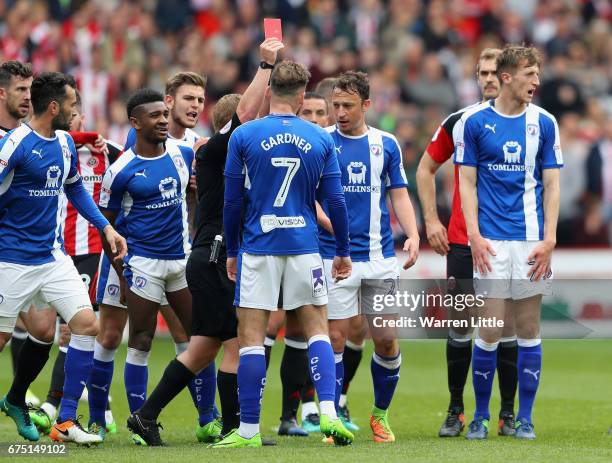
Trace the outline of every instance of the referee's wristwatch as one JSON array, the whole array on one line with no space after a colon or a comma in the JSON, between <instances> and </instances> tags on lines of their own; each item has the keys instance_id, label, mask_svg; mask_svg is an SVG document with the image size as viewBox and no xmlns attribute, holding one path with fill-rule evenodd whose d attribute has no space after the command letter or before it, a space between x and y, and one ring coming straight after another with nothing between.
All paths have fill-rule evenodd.
<instances>
[{"instance_id":1,"label":"referee's wristwatch","mask_svg":"<svg viewBox=\"0 0 612 463\"><path fill-rule=\"evenodd\" d=\"M270 69L270 70L274 69L274 67L275 65L262 60L259 65L260 68L265 70L266 69Z\"/></svg>"}]
</instances>

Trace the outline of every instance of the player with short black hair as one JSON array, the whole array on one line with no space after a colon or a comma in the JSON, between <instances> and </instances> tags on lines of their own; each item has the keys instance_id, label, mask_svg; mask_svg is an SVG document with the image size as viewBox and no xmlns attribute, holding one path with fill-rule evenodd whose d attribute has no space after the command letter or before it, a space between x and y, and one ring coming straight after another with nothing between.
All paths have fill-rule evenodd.
<instances>
[{"instance_id":1,"label":"player with short black hair","mask_svg":"<svg viewBox=\"0 0 612 463\"><path fill-rule=\"evenodd\" d=\"M104 239L111 255L122 258L127 249L126 242L99 212L91 197L84 188L76 167L77 157L73 141L66 132L75 113L76 93L74 78L60 73L42 73L32 81L32 103L35 110L30 122L20 126L0 141L0 178L4 192L0 197L0 207L7 212L0 223L3 245L0 251L0 264L4 277L0 283L5 308L0 313L0 349L4 346L10 336L19 312L35 301L37 305L47 304L54 308L68 323L73 334L68 348L64 389L57 422L50 435L52 439L88 444L100 443L101 437L84 432L76 416L78 401L91 370L94 340L98 328L88 295L71 259L65 254L61 232L61 214L64 194L84 217L104 233ZM10 390L0 403L0 408L15 421L19 434L30 440L39 440L39 433L30 419L24 393L46 363L52 343L38 341L29 336L20 353L29 361L20 363Z\"/></svg>"},{"instance_id":2,"label":"player with short black hair","mask_svg":"<svg viewBox=\"0 0 612 463\"><path fill-rule=\"evenodd\" d=\"M234 284L228 279L225 264L225 244L223 240L223 198L224 180L222 175L225 164L229 139L234 130L243 123L255 118L263 101L265 88L270 76L269 67L259 69L242 97L237 94L224 95L213 108L213 121L216 132L196 153L196 173L200 213L197 228L187 266L186 275L193 302L191 336L188 348L168 364L158 385L139 411L131 415L127 425L149 445L163 445L156 426L157 418L163 409L193 378L196 373L212 363L222 345L224 350L217 380L221 405L223 429L216 420L211 420L200 428L198 439L203 442L215 442L239 425L239 414L236 373L238 365L237 321L233 304ZM273 65L276 60L277 52L284 46L279 40L267 39L260 45L261 60Z\"/></svg>"},{"instance_id":3,"label":"player with short black hair","mask_svg":"<svg viewBox=\"0 0 612 463\"><path fill-rule=\"evenodd\" d=\"M185 277L185 267L190 248L187 222L186 199L193 158L193 149L182 145L167 143L169 111L160 92L149 89L141 89L131 96L127 104L127 111L136 134L135 143L107 171L103 180L100 206L107 217L114 222L118 215L122 216L122 229L125 233L130 250L123 263L123 268L115 263L115 271L126 278L119 283L127 285L126 294L129 321L128 358L125 371L127 392L131 411L140 408L145 399L147 387L147 362L156 326L158 308L165 296L186 330L191 324L191 298Z\"/></svg>"}]
</instances>

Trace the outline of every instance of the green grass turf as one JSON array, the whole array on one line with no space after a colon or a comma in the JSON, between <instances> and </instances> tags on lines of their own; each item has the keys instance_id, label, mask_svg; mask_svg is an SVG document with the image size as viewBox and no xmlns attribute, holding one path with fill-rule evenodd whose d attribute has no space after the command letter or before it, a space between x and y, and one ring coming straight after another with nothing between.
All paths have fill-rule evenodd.
<instances>
[{"instance_id":1,"label":"green grass turf","mask_svg":"<svg viewBox=\"0 0 612 463\"><path fill-rule=\"evenodd\" d=\"M69 458L58 459L85 462L120 462L135 461L151 463L179 461L318 462L322 461L355 463L374 459L387 463L395 461L472 461L477 462L514 461L519 462L612 461L612 437L606 434L612 420L612 345L610 341L590 340L586 341L545 341L543 374L534 412L534 421L538 438L532 443L497 437L494 431L486 442L469 442L464 439L439 439L436 433L443 420L448 398L444 357L444 341L415 341L402 343L403 362L400 382L390 412L390 418L397 440L394 445L376 445L372 442L368 424L369 411L373 400L368 360L363 362L350 388L349 403L354 420L362 427L352 447L338 448L321 443L319 436L304 438L278 438L278 446L259 449L211 450L195 442L194 433L196 421L194 409L188 392L184 391L161 415L160 420L163 424L162 437L169 446L165 448L141 448L131 445L125 425L127 406L123 385L123 360L125 356L125 346L119 351L112 391L112 408L119 425L119 433L109 437L102 447L93 449L69 448ZM282 342L274 346L268 383L263 403L262 426L265 435L273 437L272 428L278 424L281 391L278 370L283 348ZM167 362L175 354L172 343L164 339L155 341L150 363L150 390L157 383ZM0 418L0 443L23 442L16 434L13 422L2 414ZM0 355L0 389L3 394L8 390L10 378L10 354L6 351ZM46 395L52 364L51 360L32 388L41 398ZM466 405L469 421L473 408L472 388L469 378L466 390ZM500 404L496 385L491 411L496 416ZM86 407L83 403L79 411L86 415ZM369 358L371 350L369 343L365 358ZM50 442L46 437L41 442Z\"/></svg>"}]
</instances>

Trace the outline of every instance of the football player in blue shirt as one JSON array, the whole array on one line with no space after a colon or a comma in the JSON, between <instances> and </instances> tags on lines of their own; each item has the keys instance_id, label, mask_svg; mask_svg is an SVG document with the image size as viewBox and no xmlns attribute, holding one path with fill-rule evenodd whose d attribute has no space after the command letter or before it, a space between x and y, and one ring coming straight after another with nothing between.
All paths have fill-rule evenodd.
<instances>
[{"instance_id":1,"label":"football player in blue shirt","mask_svg":"<svg viewBox=\"0 0 612 463\"><path fill-rule=\"evenodd\" d=\"M365 114L370 106L368 77L365 73L350 71L340 75L336 80L332 93L332 103L337 125L327 128L334 139L350 221L350 254L355 266L351 277L339 283L329 283L329 327L336 360L336 403L338 407L344 378L343 355L350 319L358 315L358 296L362 279L399 279L399 269L395 254L386 200L388 194L400 225L408 237L403 248L410 255L403 268L413 266L418 256L419 238L415 215L407 190L407 181L403 167L400 147L394 136L365 124ZM394 329L369 326L375 346L371 364L375 398L370 421L374 442L394 442L395 438L388 421L388 411L399 377L401 354ZM329 282L334 237L328 232L320 227L320 248ZM322 209L327 212L326 201L321 201Z\"/></svg>"},{"instance_id":2,"label":"football player in blue shirt","mask_svg":"<svg viewBox=\"0 0 612 463\"><path fill-rule=\"evenodd\" d=\"M76 85L73 77L58 73L42 73L33 80L31 91L33 114L31 121L16 128L0 141L0 234L4 242L0 252L0 272L3 276L0 282L0 350L9 339L19 313L35 300L39 305L48 304L68 323L72 333L66 359L64 392L56 425L52 429L50 437L55 440L72 441L83 444L97 444L101 437L84 432L76 417L77 404L92 367L95 335L98 327L87 291L72 261L64 252L62 234L62 212L66 195L81 215L101 231L110 254L122 258L127 249L125 241L101 214L83 184L77 170L77 153L71 137L65 132L76 112ZM29 440L39 440L39 433L30 420L25 400L26 390L42 369L48 357L51 344L37 341L29 337L20 352L28 362L20 362L10 391L0 402L0 408L16 422L19 434Z\"/></svg>"},{"instance_id":3,"label":"football player in blue shirt","mask_svg":"<svg viewBox=\"0 0 612 463\"><path fill-rule=\"evenodd\" d=\"M185 328L191 327L191 297L185 277L186 260L190 251L187 218L186 196L193 158L193 149L176 144L166 144L168 132L168 110L160 93L149 89L142 89L130 97L126 109L137 134L135 145L124 153L107 171L104 177L99 205L112 223L121 213L122 224L130 249L122 268L115 264L117 272L126 278L120 282L129 288L126 293L130 330L128 344L128 360L125 371L126 389L131 411L140 408L146 397L148 371L146 365L156 327L157 312L164 294Z\"/></svg>"},{"instance_id":4,"label":"football player in blue shirt","mask_svg":"<svg viewBox=\"0 0 612 463\"><path fill-rule=\"evenodd\" d=\"M455 147L455 163L460 165L460 194L474 265L475 291L487 300L482 312L483 318L504 320L504 299L514 299L518 351L517 366L518 370L519 408L516 420L516 437L522 439L536 439L531 414L540 379L542 356L540 333L541 296L551 293L551 256L556 243L556 232L559 209L559 170L563 165L557 122L551 114L531 102L534 94L539 85L540 57L537 49L508 45L497 58L497 72L501 85L499 97L465 111ZM473 349L472 376L476 400L476 411L466 437L470 439L485 439L488 433L490 396L496 364L496 351L504 327L481 327Z\"/></svg>"},{"instance_id":5,"label":"football player in blue shirt","mask_svg":"<svg viewBox=\"0 0 612 463\"><path fill-rule=\"evenodd\" d=\"M330 218L336 233L335 252L332 276L338 280L349 277L352 264L348 255L348 217L339 179L340 175L332 139L322 128L295 116L304 99L304 92L310 75L299 63L284 61L275 66L270 79L270 115L237 128L231 137L225 171L224 227L227 245L227 270L229 278L236 281L236 298L240 352L238 379L240 410L240 427L212 447L258 447L262 445L259 429L261 400L266 380L264 340L269 313L276 310L281 283L284 310L295 310L307 338L310 370L320 402L320 428L322 433L339 445L351 444L353 437L337 416L334 404L334 359L326 324L327 283L318 249L315 195L317 190L328 203ZM240 232L243 198L245 203L244 226L240 246Z\"/></svg>"}]
</instances>

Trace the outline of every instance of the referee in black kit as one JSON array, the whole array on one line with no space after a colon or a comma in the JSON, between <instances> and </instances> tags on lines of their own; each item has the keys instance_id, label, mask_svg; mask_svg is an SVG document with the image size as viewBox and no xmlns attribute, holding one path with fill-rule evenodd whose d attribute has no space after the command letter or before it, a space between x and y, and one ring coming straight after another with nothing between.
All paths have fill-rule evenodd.
<instances>
[{"instance_id":1,"label":"referee in black kit","mask_svg":"<svg viewBox=\"0 0 612 463\"><path fill-rule=\"evenodd\" d=\"M196 152L196 174L198 205L197 225L191 253L187 263L186 276L192 296L192 329L188 349L167 365L160 382L140 410L132 415L128 421L130 429L141 436L148 445L163 445L156 424L161 411L189 382L197 373L215 359L220 347L224 346L223 357L217 376L217 381L221 405L223 429L218 431L222 435L239 426L239 406L237 390L237 373L239 354L236 311L234 306L235 284L227 278L225 245L222 239L224 196L224 171L229 140L232 133L242 123L255 119L263 105L265 92L279 50L283 48L283 43L275 39L266 39L260 46L260 66L251 83L242 96L235 94L226 95L217 102L213 111L213 123L214 135ZM220 435L211 429L206 441L214 442L220 439Z\"/></svg>"}]
</instances>

